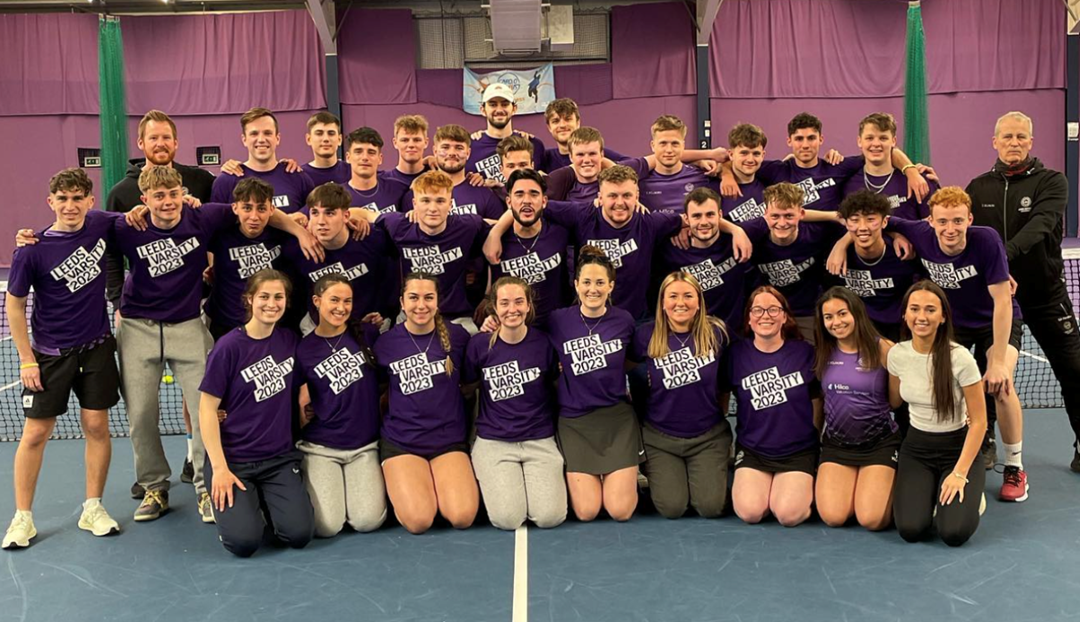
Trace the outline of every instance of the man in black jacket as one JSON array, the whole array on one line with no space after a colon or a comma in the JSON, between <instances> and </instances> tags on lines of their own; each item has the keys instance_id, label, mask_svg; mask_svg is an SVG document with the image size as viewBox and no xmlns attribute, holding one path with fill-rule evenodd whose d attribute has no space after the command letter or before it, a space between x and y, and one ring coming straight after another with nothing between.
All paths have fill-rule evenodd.
<instances>
[{"instance_id":1,"label":"man in black jacket","mask_svg":"<svg viewBox=\"0 0 1080 622\"><path fill-rule=\"evenodd\" d=\"M991 170L971 181L966 190L972 199L975 224L993 227L1004 241L1011 274L1017 283L1016 295L1025 323L1043 350L1060 384L1065 405L1075 436L1072 471L1080 471L1080 332L1065 283L1062 253L1063 223L1068 195L1067 179L1062 173L1048 169L1036 158L1029 155L1033 145L1032 120L1021 112L1009 112L997 120L993 141L999 157Z\"/></svg>"}]
</instances>

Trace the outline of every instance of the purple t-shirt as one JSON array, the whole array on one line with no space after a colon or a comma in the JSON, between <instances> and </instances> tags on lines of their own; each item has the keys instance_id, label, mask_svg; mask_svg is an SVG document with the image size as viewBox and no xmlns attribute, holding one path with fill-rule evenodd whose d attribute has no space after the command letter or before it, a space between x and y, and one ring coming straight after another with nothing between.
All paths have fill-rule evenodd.
<instances>
[{"instance_id":1,"label":"purple t-shirt","mask_svg":"<svg viewBox=\"0 0 1080 622\"><path fill-rule=\"evenodd\" d=\"M31 318L31 328L34 348L42 353L58 354L59 350L88 344L110 333L110 324L107 315L105 293L105 262L106 246L112 244L114 223L122 218L122 214L90 210L81 229L75 233L52 231L51 226L37 233L38 243L16 249L11 266L7 291L13 296L25 298L33 288L35 296Z\"/></svg>"},{"instance_id":2,"label":"purple t-shirt","mask_svg":"<svg viewBox=\"0 0 1080 622\"><path fill-rule=\"evenodd\" d=\"M501 182L505 182L501 170L501 159L497 153L497 146L501 139L491 137L485 131L479 139L471 141L470 156L466 164L466 172L478 172L486 179L495 179ZM544 143L538 138L534 136L529 139L533 146L534 162L537 157L542 157L545 152Z\"/></svg>"},{"instance_id":3,"label":"purple t-shirt","mask_svg":"<svg viewBox=\"0 0 1080 622\"><path fill-rule=\"evenodd\" d=\"M301 431L302 440L328 447L345 450L358 449L378 439L380 414L379 407L380 394L377 370L374 361L370 360L348 328L343 334L332 338L324 338L312 332L301 340L296 351L299 385L307 385L314 412L313 418ZM363 336L369 349L379 336L377 326L362 323Z\"/></svg>"},{"instance_id":4,"label":"purple t-shirt","mask_svg":"<svg viewBox=\"0 0 1080 622\"><path fill-rule=\"evenodd\" d=\"M657 211L667 211L682 214L685 210L683 204L685 196L694 189L700 187L708 187L719 192L719 183L717 179L709 177L698 167L684 164L680 170L673 174L661 174L655 169L645 173L639 180L640 202L652 210ZM647 170L647 165L644 158L639 159Z\"/></svg>"},{"instance_id":5,"label":"purple t-shirt","mask_svg":"<svg viewBox=\"0 0 1080 622\"><path fill-rule=\"evenodd\" d=\"M891 417L888 399L888 372L883 366L869 371L858 365L859 353L846 353L834 348L821 381L824 396L825 434L838 444L851 446L875 442L884 436L897 431L898 427Z\"/></svg>"},{"instance_id":6,"label":"purple t-shirt","mask_svg":"<svg viewBox=\"0 0 1080 622\"><path fill-rule=\"evenodd\" d=\"M306 172L286 173L286 162L280 162L273 170L265 172L256 171L242 164L245 177L239 177L228 174L222 174L215 178L211 194L211 201L217 203L232 203L235 186L244 178L251 177L259 178L274 186L274 196L272 200L273 206L287 214L295 213L304 207L307 196L316 187Z\"/></svg>"},{"instance_id":7,"label":"purple t-shirt","mask_svg":"<svg viewBox=\"0 0 1080 622\"><path fill-rule=\"evenodd\" d=\"M562 368L557 387L561 416L570 418L582 416L594 410L627 401L625 368L626 350L632 339L635 323L632 315L617 307L609 307L605 315L599 318L584 318L578 305L553 311L549 323L549 334Z\"/></svg>"},{"instance_id":8,"label":"purple t-shirt","mask_svg":"<svg viewBox=\"0 0 1080 622\"><path fill-rule=\"evenodd\" d=\"M929 216L929 207L927 203L934 192L940 188L938 182L927 180L931 190L923 202L918 201L914 196L908 197L908 187L907 178L894 168L893 174L885 176L868 175L863 171L856 172L844 185L842 194L845 198L849 195L862 190L868 190L886 197L892 210L891 215L910 220L921 220Z\"/></svg>"},{"instance_id":9,"label":"purple t-shirt","mask_svg":"<svg viewBox=\"0 0 1080 622\"><path fill-rule=\"evenodd\" d=\"M406 184L393 178L382 176L378 176L375 188L364 191L356 189L350 184L345 184L352 197L352 206L370 209L382 213L399 211L403 212L411 210L411 194ZM407 205L402 201L407 193L409 193L410 201Z\"/></svg>"},{"instance_id":10,"label":"purple t-shirt","mask_svg":"<svg viewBox=\"0 0 1080 622\"><path fill-rule=\"evenodd\" d=\"M786 341L780 349L772 353L762 352L756 348L752 338L734 342L727 352L724 382L735 391L737 410L736 436L740 445L769 458L780 458L812 448L818 444L818 434L814 424L811 398L818 393L817 380L814 374L814 347L802 340Z\"/></svg>"},{"instance_id":11,"label":"purple t-shirt","mask_svg":"<svg viewBox=\"0 0 1080 622\"><path fill-rule=\"evenodd\" d=\"M221 398L220 408L228 414L220 425L222 446L228 463L245 463L266 460L289 452L293 446L292 430L295 351L298 341L297 334L278 326L267 339L253 339L240 329L232 330L218 340L209 355L203 380L199 388L201 392Z\"/></svg>"},{"instance_id":12,"label":"purple t-shirt","mask_svg":"<svg viewBox=\"0 0 1080 622\"><path fill-rule=\"evenodd\" d=\"M507 274L523 279L533 287L535 323L544 327L551 312L568 304L568 273L564 255L569 244L569 234L564 228L544 219L539 235L532 238L518 238L512 228L502 237L503 254L499 264L492 266L492 282Z\"/></svg>"},{"instance_id":13,"label":"purple t-shirt","mask_svg":"<svg viewBox=\"0 0 1080 622\"><path fill-rule=\"evenodd\" d=\"M119 248L128 259L130 270L124 284L120 306L121 317L147 319L171 323L183 322L199 317L203 274L208 265L207 253L213 236L227 226L234 225L236 218L230 204L210 203L196 209L184 207L180 221L174 228L167 230L156 228L148 216L146 231L139 231L131 227L122 219L115 220L114 234Z\"/></svg>"},{"instance_id":14,"label":"purple t-shirt","mask_svg":"<svg viewBox=\"0 0 1080 622\"><path fill-rule=\"evenodd\" d=\"M756 179L746 184L738 184L743 196L733 198L721 197L721 209L724 218L730 222L741 223L763 217L765 210L764 193L765 185Z\"/></svg>"},{"instance_id":15,"label":"purple t-shirt","mask_svg":"<svg viewBox=\"0 0 1080 622\"><path fill-rule=\"evenodd\" d=\"M557 372L555 355L547 335L531 327L522 342L511 345L498 338L489 348L491 335L483 333L473 336L467 347L464 379L467 384L481 382L479 413L476 420L477 435L482 438L507 442L521 442L553 437L556 405L550 390L553 379Z\"/></svg>"},{"instance_id":16,"label":"purple t-shirt","mask_svg":"<svg viewBox=\"0 0 1080 622\"><path fill-rule=\"evenodd\" d=\"M956 326L974 329L982 329L993 324L994 303L987 287L991 285L1008 281L1009 275L1005 251L1001 238L993 228L973 225L967 229L965 249L955 256L948 255L941 250L933 227L927 221L911 221L895 218L890 220L889 227L910 240L919 257L926 275L944 290L949 300ZM1014 319L1020 318L1020 311L1016 301L1012 299Z\"/></svg>"},{"instance_id":17,"label":"purple t-shirt","mask_svg":"<svg viewBox=\"0 0 1080 622\"><path fill-rule=\"evenodd\" d=\"M669 353L658 360L648 357L648 347L655 330L655 322L650 322L636 327L630 358L646 365L649 384L649 397L646 421L662 433L681 438L693 438L708 432L722 420L719 398L718 362L722 357L722 348L699 358L692 333L671 333L668 338ZM720 344L724 343L722 334L717 329L716 334Z\"/></svg>"},{"instance_id":18,"label":"purple t-shirt","mask_svg":"<svg viewBox=\"0 0 1080 622\"><path fill-rule=\"evenodd\" d=\"M667 239L678 233L682 225L681 215L665 212L635 213L627 224L620 228L613 227L603 218L602 210L589 203L570 203L550 200L545 212L551 221L561 225L569 231L578 250L583 246L590 245L601 248L616 267L616 285L611 297L613 305L626 310L635 318L643 318L647 309L646 299L653 254L656 245L669 243Z\"/></svg>"},{"instance_id":19,"label":"purple t-shirt","mask_svg":"<svg viewBox=\"0 0 1080 622\"><path fill-rule=\"evenodd\" d=\"M283 267L280 259L285 243L293 237L269 226L259 235L254 238L248 238L241 231L239 224L232 224L216 232L210 242L209 250L214 256L214 281L205 309L212 322L216 325L232 328L244 323L246 314L242 297L248 278L263 269Z\"/></svg>"},{"instance_id":20,"label":"purple t-shirt","mask_svg":"<svg viewBox=\"0 0 1080 622\"><path fill-rule=\"evenodd\" d=\"M858 256L853 243L848 249L847 258L847 273L841 277L828 277L830 282L845 286L862 299L866 306L870 319L877 323L897 325L901 321L903 296L919 274L919 263L913 260L904 262L896 254L893 248L893 237L884 233L885 248L884 255L879 259L867 261Z\"/></svg>"},{"instance_id":21,"label":"purple t-shirt","mask_svg":"<svg viewBox=\"0 0 1080 622\"><path fill-rule=\"evenodd\" d=\"M438 453L466 441L466 421L463 398L460 387L460 374L469 337L468 333L458 325L447 323L451 345L450 357L453 364L453 372L448 376L445 362L448 353L443 348L437 331L424 335L410 335L404 323L392 328L379 339L374 349L380 369L389 376L389 409L382 423L382 438L411 453L426 455Z\"/></svg>"},{"instance_id":22,"label":"purple t-shirt","mask_svg":"<svg viewBox=\"0 0 1080 622\"><path fill-rule=\"evenodd\" d=\"M380 269L392 252L392 246L385 232L375 227L364 240L355 240L350 234L343 246L337 249L325 249L325 261L317 262L305 258L298 244L289 241L284 248L284 255L297 281L294 285L297 293L305 300L311 320L317 320L318 315L311 300L312 288L321 277L328 274L342 274L349 280L353 290L352 318L359 319L367 314L378 310L380 302L380 287L383 275Z\"/></svg>"},{"instance_id":23,"label":"purple t-shirt","mask_svg":"<svg viewBox=\"0 0 1080 622\"><path fill-rule=\"evenodd\" d=\"M309 163L301 165L303 172L307 174L315 187L331 182L337 183L343 185L347 184L351 177L351 167L346 161L339 159L336 164L328 168L321 168L313 166Z\"/></svg>"},{"instance_id":24,"label":"purple t-shirt","mask_svg":"<svg viewBox=\"0 0 1080 622\"><path fill-rule=\"evenodd\" d=\"M766 187L781 182L789 182L802 188L804 192L804 207L808 209L825 210L834 210L838 208L843 196L843 186L851 176L861 171L865 163L865 158L861 155L845 158L839 165L832 165L821 159L814 167L806 168L799 167L794 158L787 160L767 160L755 175Z\"/></svg>"},{"instance_id":25,"label":"purple t-shirt","mask_svg":"<svg viewBox=\"0 0 1080 622\"><path fill-rule=\"evenodd\" d=\"M506 201L500 201L490 188L472 186L466 182L455 185L452 192L453 205L451 210L451 214L469 214L478 215L484 219L498 220L507 209Z\"/></svg>"},{"instance_id":26,"label":"purple t-shirt","mask_svg":"<svg viewBox=\"0 0 1080 622\"><path fill-rule=\"evenodd\" d=\"M721 235L710 247L681 249L670 243L660 242L660 252L664 275L677 271L684 271L694 276L703 290L708 314L720 318L732 329L741 325L747 291L747 279L753 271L753 264L749 262L740 263L734 260L731 236Z\"/></svg>"},{"instance_id":27,"label":"purple t-shirt","mask_svg":"<svg viewBox=\"0 0 1080 622\"><path fill-rule=\"evenodd\" d=\"M482 256L481 249L490 228L478 215L449 215L443 232L431 236L423 232L418 224L410 223L403 213L387 213L380 216L377 223L388 235L401 254L401 270L404 275L415 271L435 274L438 279L440 312L445 316L453 318L471 314L473 310L466 299L464 282L466 270L470 259Z\"/></svg>"},{"instance_id":28,"label":"purple t-shirt","mask_svg":"<svg viewBox=\"0 0 1080 622\"><path fill-rule=\"evenodd\" d=\"M386 179L399 182L407 187L411 187L412 182L428 169L425 169L418 173L413 174L400 172L396 167L389 170L379 172L380 179Z\"/></svg>"},{"instance_id":29,"label":"purple t-shirt","mask_svg":"<svg viewBox=\"0 0 1080 622\"><path fill-rule=\"evenodd\" d=\"M548 177L546 196L552 200L593 203L598 197L599 191L599 181L584 183L579 181L573 169L568 166L553 171ZM649 173L648 165L643 158L632 158L618 162L633 169L640 179Z\"/></svg>"},{"instance_id":30,"label":"purple t-shirt","mask_svg":"<svg viewBox=\"0 0 1080 622\"><path fill-rule=\"evenodd\" d=\"M810 316L815 314L814 307L821 288L824 274L824 258L831 250L838 239L847 231L837 223L824 223L800 222L798 235L794 242L786 246L777 245L771 240L769 227L764 219L755 219L741 225L754 245L754 252L751 259L767 282L785 295L795 316Z\"/></svg>"},{"instance_id":31,"label":"purple t-shirt","mask_svg":"<svg viewBox=\"0 0 1080 622\"><path fill-rule=\"evenodd\" d=\"M558 169L563 167L567 167L571 165L571 160L569 154L561 154L557 146L544 151L542 162L536 162L534 157L534 162L538 170L549 174ZM627 157L611 149L604 148L603 152L605 158L618 162L627 159Z\"/></svg>"}]
</instances>

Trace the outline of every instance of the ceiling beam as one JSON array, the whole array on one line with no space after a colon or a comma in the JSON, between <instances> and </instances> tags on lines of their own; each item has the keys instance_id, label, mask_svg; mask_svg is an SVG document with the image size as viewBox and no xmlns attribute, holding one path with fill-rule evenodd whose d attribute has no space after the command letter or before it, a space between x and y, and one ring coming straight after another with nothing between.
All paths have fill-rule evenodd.
<instances>
[{"instance_id":1,"label":"ceiling beam","mask_svg":"<svg viewBox=\"0 0 1080 622\"><path fill-rule=\"evenodd\" d=\"M697 45L708 45L711 34L713 29L713 25L723 0L697 0L696 5Z\"/></svg>"},{"instance_id":2,"label":"ceiling beam","mask_svg":"<svg viewBox=\"0 0 1080 622\"><path fill-rule=\"evenodd\" d=\"M306 0L307 8L323 44L325 55L337 55L336 42L337 30L333 0Z\"/></svg>"}]
</instances>

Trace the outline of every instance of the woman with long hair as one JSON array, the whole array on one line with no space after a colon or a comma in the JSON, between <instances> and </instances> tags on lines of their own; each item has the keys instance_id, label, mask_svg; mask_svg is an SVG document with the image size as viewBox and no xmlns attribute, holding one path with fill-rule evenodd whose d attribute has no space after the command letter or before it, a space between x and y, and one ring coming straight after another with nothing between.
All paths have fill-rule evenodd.
<instances>
[{"instance_id":1,"label":"woman with long hair","mask_svg":"<svg viewBox=\"0 0 1080 622\"><path fill-rule=\"evenodd\" d=\"M668 518L680 518L691 505L702 517L717 517L723 512L727 499L727 476L732 434L721 404L718 370L728 339L723 321L708 315L703 292L697 280L687 272L677 271L668 275L660 285L655 321L639 326L636 331L631 355L634 360L644 363L647 373L648 396L642 432L646 460L643 466L652 500L659 513Z\"/></svg>"},{"instance_id":2,"label":"woman with long hair","mask_svg":"<svg viewBox=\"0 0 1080 622\"><path fill-rule=\"evenodd\" d=\"M902 400L908 402L911 426L900 449L895 491L894 518L898 532L908 542L921 541L935 525L939 535L949 546L961 546L975 533L984 506L985 469L971 466L978 456L987 426L985 397L982 378L972 353L952 340L952 317L948 301L942 289L930 280L921 280L911 286L904 297L901 340L888 354L890 399L895 407Z\"/></svg>"},{"instance_id":3,"label":"woman with long hair","mask_svg":"<svg viewBox=\"0 0 1080 622\"><path fill-rule=\"evenodd\" d=\"M821 455L815 487L816 504L819 515L826 524L835 527L843 526L853 515L865 528L876 531L886 528L892 520L892 496L900 438L898 427L890 413L888 375L885 365L892 343L879 335L861 298L846 288L837 286L829 289L817 301L815 326L817 347L815 373L820 380L824 396L824 427L821 443Z\"/></svg>"},{"instance_id":4,"label":"woman with long hair","mask_svg":"<svg viewBox=\"0 0 1080 622\"><path fill-rule=\"evenodd\" d=\"M322 276L313 286L312 299L318 318L316 328L300 341L297 352L300 393L301 440L297 446L303 453L303 470L308 491L314 507L315 532L318 537L333 537L347 524L360 533L372 531L381 526L387 515L386 494L378 453L380 392L375 359L371 347L378 337L378 329L372 324L351 318L353 307L353 288L346 275L334 273Z\"/></svg>"},{"instance_id":5,"label":"woman with long hair","mask_svg":"<svg viewBox=\"0 0 1080 622\"><path fill-rule=\"evenodd\" d=\"M729 351L725 382L735 391L737 408L735 474L732 494L734 510L746 523L758 523L771 513L784 526L796 526L810 517L815 472L818 460L818 440L822 407L819 384L814 372L814 347L801 338L799 328L785 297L773 286L761 286L752 293L747 302L744 331L749 337L733 344Z\"/></svg>"},{"instance_id":6,"label":"woman with long hair","mask_svg":"<svg viewBox=\"0 0 1080 622\"><path fill-rule=\"evenodd\" d=\"M489 293L488 307L498 320L498 329L490 334L481 333L471 339L467 348L464 376L470 387L480 387L479 412L476 421L477 436L472 449L472 459L490 521L496 528L514 530L528 519L541 528L555 527L565 520L567 509L566 485L563 476L564 461L555 440L555 404L551 391L557 372L557 359L546 334L532 327L535 313L533 291L528 283L518 277L504 276L496 280Z\"/></svg>"},{"instance_id":7,"label":"woman with long hair","mask_svg":"<svg viewBox=\"0 0 1080 622\"><path fill-rule=\"evenodd\" d=\"M200 386L199 418L207 454L205 471L220 539L225 548L239 557L250 557L261 545L265 518L279 540L293 548L304 548L313 536L313 509L300 473L301 455L293 446L293 389L295 385L294 361L298 338L292 331L276 325L284 315L291 292L291 282L280 271L265 269L248 278L244 296L248 322L220 338L208 356L207 372Z\"/></svg>"},{"instance_id":8,"label":"woman with long hair","mask_svg":"<svg viewBox=\"0 0 1080 622\"><path fill-rule=\"evenodd\" d=\"M578 520L591 521L604 509L616 521L629 521L637 505L637 472L644 455L637 418L628 401L626 386L626 349L633 335L634 321L628 312L608 304L615 285L615 267L599 248L585 245L577 255L574 282L580 304L554 311L549 320L550 339L555 348L561 369L557 390L560 409L557 427L558 438L566 461L566 475L571 505Z\"/></svg>"},{"instance_id":9,"label":"woman with long hair","mask_svg":"<svg viewBox=\"0 0 1080 622\"><path fill-rule=\"evenodd\" d=\"M398 521L411 533L418 534L429 530L438 512L459 530L471 526L478 510L479 492L468 453L465 409L460 380L460 373L469 336L463 327L444 321L439 312L438 280L434 275L410 272L404 279L401 303L406 320L381 336L375 345L375 356L382 371L389 376L388 408L382 424L379 449L387 491Z\"/></svg>"}]
</instances>

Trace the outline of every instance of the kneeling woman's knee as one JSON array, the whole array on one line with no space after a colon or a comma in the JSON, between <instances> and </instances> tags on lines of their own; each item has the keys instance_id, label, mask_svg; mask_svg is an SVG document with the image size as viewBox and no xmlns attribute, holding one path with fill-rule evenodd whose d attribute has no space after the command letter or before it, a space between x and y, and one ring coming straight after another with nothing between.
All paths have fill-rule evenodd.
<instances>
[{"instance_id":1,"label":"kneeling woman's knee","mask_svg":"<svg viewBox=\"0 0 1080 622\"><path fill-rule=\"evenodd\" d=\"M771 508L773 513L780 524L786 527L793 527L800 524L809 518L811 511L809 504L802 505L790 504L781 504L776 507Z\"/></svg>"},{"instance_id":2,"label":"kneeling woman's knee","mask_svg":"<svg viewBox=\"0 0 1080 622\"><path fill-rule=\"evenodd\" d=\"M260 548L262 540L262 529L257 530L253 528L243 532L225 533L219 532L219 536L224 548L233 554L239 557L246 558L251 556Z\"/></svg>"}]
</instances>

